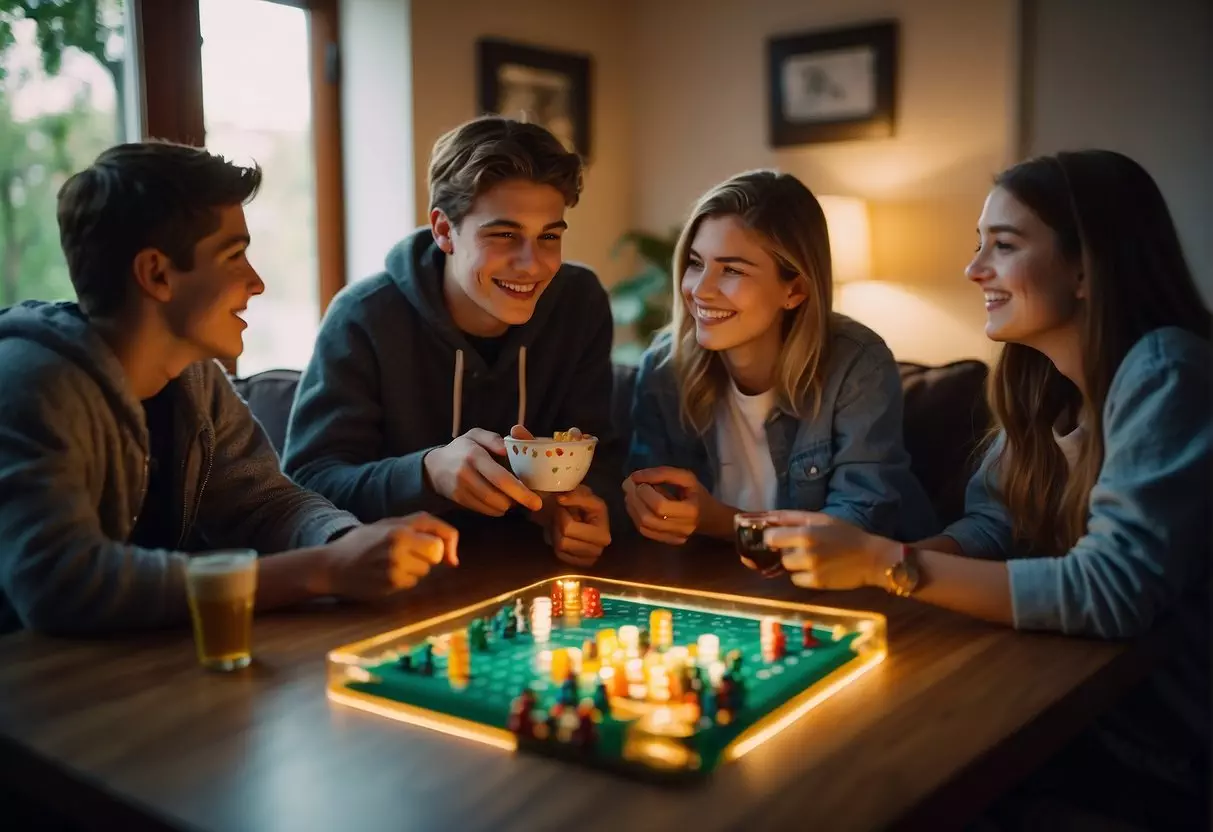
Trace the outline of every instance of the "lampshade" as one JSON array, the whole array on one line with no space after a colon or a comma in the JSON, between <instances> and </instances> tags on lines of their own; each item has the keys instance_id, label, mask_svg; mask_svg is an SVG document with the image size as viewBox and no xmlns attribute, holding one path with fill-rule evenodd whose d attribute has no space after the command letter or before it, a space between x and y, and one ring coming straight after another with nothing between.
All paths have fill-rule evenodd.
<instances>
[{"instance_id":1,"label":"lampshade","mask_svg":"<svg viewBox=\"0 0 1213 832\"><path fill-rule=\"evenodd\" d=\"M817 198L826 217L831 253L833 278L836 283L871 279L871 234L867 205L863 199L856 197L834 196L821 196Z\"/></svg>"}]
</instances>

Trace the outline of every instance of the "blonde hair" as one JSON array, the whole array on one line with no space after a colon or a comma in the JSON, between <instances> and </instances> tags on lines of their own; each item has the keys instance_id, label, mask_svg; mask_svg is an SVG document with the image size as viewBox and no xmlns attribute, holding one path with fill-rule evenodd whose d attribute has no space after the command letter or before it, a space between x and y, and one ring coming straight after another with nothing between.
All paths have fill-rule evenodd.
<instances>
[{"instance_id":1,"label":"blonde hair","mask_svg":"<svg viewBox=\"0 0 1213 832\"><path fill-rule=\"evenodd\" d=\"M821 206L808 188L795 177L766 169L739 174L712 188L697 203L677 242L672 266L673 318L668 328L672 336L672 359L679 388L681 417L687 428L703 436L711 425L715 402L723 395L729 378L721 356L698 345L695 322L683 299L680 283L688 265L689 253L699 225L705 218L731 216L738 218L747 229L761 237L784 281L801 281L806 293L805 300L793 309L783 312L782 343L777 362L774 388L778 405L799 418L816 416L820 405L822 382L818 372L824 361L829 335L832 304L831 260L826 221Z\"/></svg>"}]
</instances>

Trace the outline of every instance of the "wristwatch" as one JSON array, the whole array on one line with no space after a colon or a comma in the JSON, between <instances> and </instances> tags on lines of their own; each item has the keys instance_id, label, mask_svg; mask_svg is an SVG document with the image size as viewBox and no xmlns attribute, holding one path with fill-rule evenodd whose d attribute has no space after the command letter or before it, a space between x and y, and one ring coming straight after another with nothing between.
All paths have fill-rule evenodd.
<instances>
[{"instance_id":1,"label":"wristwatch","mask_svg":"<svg viewBox=\"0 0 1213 832\"><path fill-rule=\"evenodd\" d=\"M885 570L885 574L888 591L900 597L909 597L915 592L919 585L921 574L919 566L918 550L911 546L902 543L901 550L901 557L899 561Z\"/></svg>"}]
</instances>

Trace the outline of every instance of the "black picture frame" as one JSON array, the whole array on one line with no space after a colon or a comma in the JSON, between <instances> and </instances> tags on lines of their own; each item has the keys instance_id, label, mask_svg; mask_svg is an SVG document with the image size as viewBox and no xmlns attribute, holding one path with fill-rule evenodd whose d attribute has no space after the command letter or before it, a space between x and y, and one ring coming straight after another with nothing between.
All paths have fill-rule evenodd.
<instances>
[{"instance_id":1,"label":"black picture frame","mask_svg":"<svg viewBox=\"0 0 1213 832\"><path fill-rule=\"evenodd\" d=\"M897 83L900 41L899 23L893 19L858 26L771 37L767 41L769 141L775 148L806 144L894 137L897 115Z\"/></svg>"},{"instance_id":2,"label":"black picture frame","mask_svg":"<svg viewBox=\"0 0 1213 832\"><path fill-rule=\"evenodd\" d=\"M591 103L592 59L586 54L561 51L495 38L479 38L477 44L478 107L481 113L494 113L518 118L523 116L552 130L567 146L588 161L591 156ZM534 106L514 106L520 101Z\"/></svg>"}]
</instances>

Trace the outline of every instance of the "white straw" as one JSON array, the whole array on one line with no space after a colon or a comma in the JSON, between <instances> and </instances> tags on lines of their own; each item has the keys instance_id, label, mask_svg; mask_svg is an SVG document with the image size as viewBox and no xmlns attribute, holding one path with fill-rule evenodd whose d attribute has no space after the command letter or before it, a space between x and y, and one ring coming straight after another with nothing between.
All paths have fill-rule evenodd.
<instances>
[{"instance_id":1,"label":"white straw","mask_svg":"<svg viewBox=\"0 0 1213 832\"><path fill-rule=\"evenodd\" d=\"M464 360L463 350L457 350L456 356L453 401L452 439L458 438L461 419L462 389L462 384Z\"/></svg>"},{"instance_id":2,"label":"white straw","mask_svg":"<svg viewBox=\"0 0 1213 832\"><path fill-rule=\"evenodd\" d=\"M525 426L526 406L526 346L521 346L519 352L519 397L518 420L516 424Z\"/></svg>"}]
</instances>

